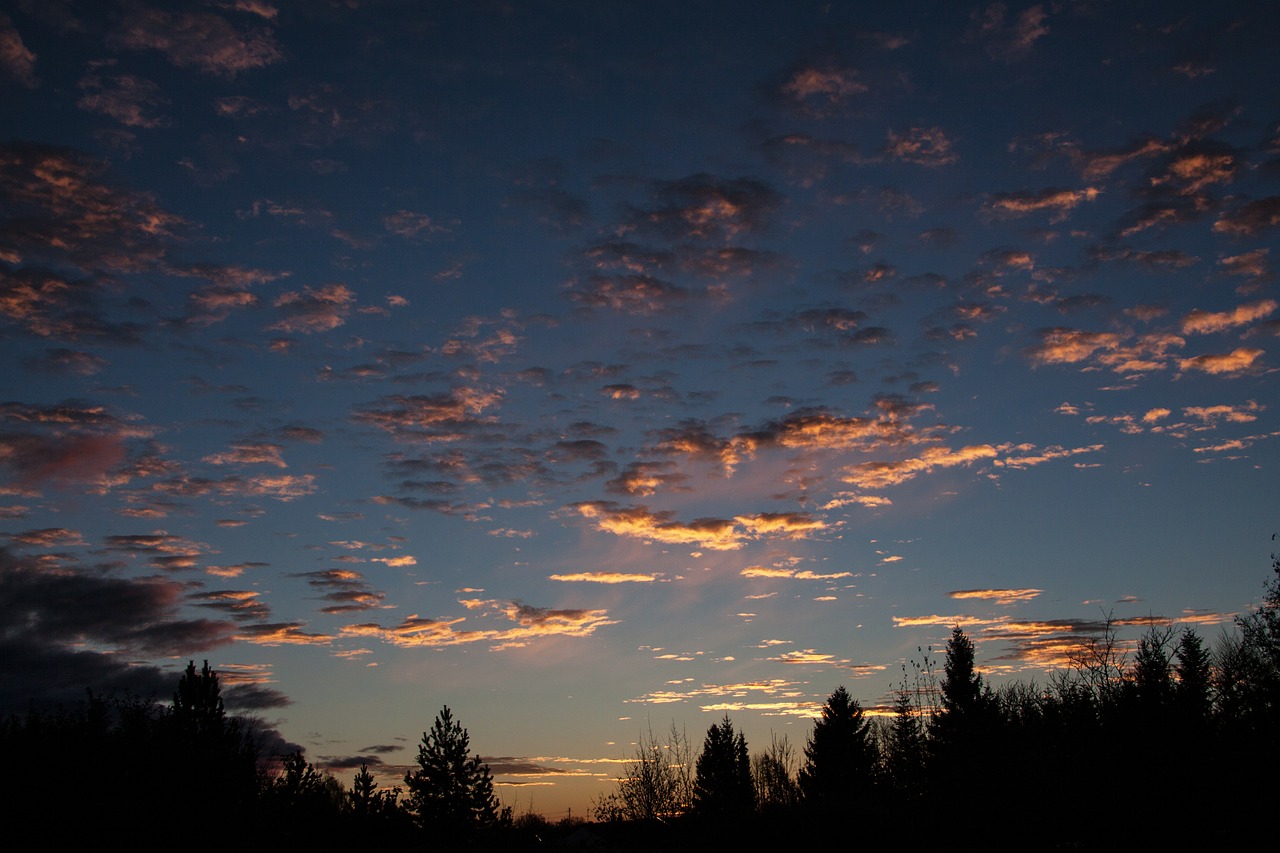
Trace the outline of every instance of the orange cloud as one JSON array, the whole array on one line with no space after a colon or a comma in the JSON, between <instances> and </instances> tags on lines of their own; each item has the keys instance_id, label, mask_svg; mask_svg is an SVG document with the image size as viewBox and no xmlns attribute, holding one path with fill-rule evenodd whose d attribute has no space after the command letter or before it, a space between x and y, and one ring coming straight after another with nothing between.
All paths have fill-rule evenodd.
<instances>
[{"instance_id":1,"label":"orange cloud","mask_svg":"<svg viewBox=\"0 0 1280 853\"><path fill-rule=\"evenodd\" d=\"M1227 312L1208 312L1197 309L1192 311L1182 322L1182 330L1184 334L1204 334L1217 332L1244 325L1267 316L1274 312L1280 304L1273 300L1268 299L1249 304L1237 306L1234 310Z\"/></svg>"},{"instance_id":2,"label":"orange cloud","mask_svg":"<svg viewBox=\"0 0 1280 853\"><path fill-rule=\"evenodd\" d=\"M899 484L938 467L950 467L970 464L978 460L996 457L997 451L993 446L984 444L964 447L956 451L943 447L928 448L920 456L892 462L868 462L849 466L841 470L840 478L861 488L876 489Z\"/></svg>"},{"instance_id":3,"label":"orange cloud","mask_svg":"<svg viewBox=\"0 0 1280 853\"><path fill-rule=\"evenodd\" d=\"M1034 365L1076 363L1087 359L1100 349L1116 349L1120 344L1121 339L1118 334L1107 332L1090 332L1069 328L1057 327L1042 330L1038 333L1041 339L1041 344L1028 348L1027 353Z\"/></svg>"},{"instance_id":4,"label":"orange cloud","mask_svg":"<svg viewBox=\"0 0 1280 853\"><path fill-rule=\"evenodd\" d=\"M623 537L674 544L692 545L713 550L738 550L747 540L764 537L802 538L827 527L825 523L804 513L766 513L738 516L733 519L701 518L685 523L674 521L670 512L652 512L646 506L624 507L610 501L587 501L570 505L581 516L593 521L597 529Z\"/></svg>"},{"instance_id":5,"label":"orange cloud","mask_svg":"<svg viewBox=\"0 0 1280 853\"><path fill-rule=\"evenodd\" d=\"M584 582L610 584L633 583L650 583L658 580L663 576L655 573L590 572L581 572L583 573L549 575L550 580L562 582Z\"/></svg>"},{"instance_id":6,"label":"orange cloud","mask_svg":"<svg viewBox=\"0 0 1280 853\"><path fill-rule=\"evenodd\" d=\"M955 599L975 599L992 600L999 604L1010 604L1030 600L1041 594L1043 590L1031 588L992 588L988 589L980 589L958 590L947 592L948 596Z\"/></svg>"},{"instance_id":7,"label":"orange cloud","mask_svg":"<svg viewBox=\"0 0 1280 853\"><path fill-rule=\"evenodd\" d=\"M372 637L398 647L444 647L480 642L490 643L493 650L522 647L540 637L586 637L601 627L617 623L608 618L608 611L579 609L557 610L532 607L518 602L502 603L492 601L468 600L462 603L470 610L485 609L493 611L482 614L483 619L498 612L515 626L501 629L462 630L455 627L466 621L466 617L442 620L426 619L413 614L394 627L386 628L372 623L344 626L341 630L342 635Z\"/></svg>"},{"instance_id":8,"label":"orange cloud","mask_svg":"<svg viewBox=\"0 0 1280 853\"><path fill-rule=\"evenodd\" d=\"M1207 354L1179 360L1179 368L1183 371L1194 370L1216 375L1239 373L1251 367L1256 360L1264 354L1262 349L1241 347L1225 354Z\"/></svg>"}]
</instances>

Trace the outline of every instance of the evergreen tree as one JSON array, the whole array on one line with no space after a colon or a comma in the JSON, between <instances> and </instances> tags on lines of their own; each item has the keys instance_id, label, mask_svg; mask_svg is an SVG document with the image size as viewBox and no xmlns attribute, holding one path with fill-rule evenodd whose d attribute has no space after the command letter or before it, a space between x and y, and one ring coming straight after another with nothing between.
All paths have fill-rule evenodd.
<instances>
[{"instance_id":1,"label":"evergreen tree","mask_svg":"<svg viewBox=\"0 0 1280 853\"><path fill-rule=\"evenodd\" d=\"M859 703L850 696L843 686L839 686L827 699L804 750L806 762L799 772L799 784L805 802L820 807L847 806L860 794L864 794L871 789L878 757L870 732L870 726Z\"/></svg>"},{"instance_id":2,"label":"evergreen tree","mask_svg":"<svg viewBox=\"0 0 1280 853\"><path fill-rule=\"evenodd\" d=\"M193 740L203 740L216 739L223 734L226 722L225 711L217 676L205 659L201 672L197 673L194 666L194 661L190 661L186 670L179 680L178 689L174 694L172 710L174 722L182 733Z\"/></svg>"},{"instance_id":3,"label":"evergreen tree","mask_svg":"<svg viewBox=\"0 0 1280 853\"><path fill-rule=\"evenodd\" d=\"M1175 687L1175 696L1180 713L1185 721L1193 724L1202 722L1208 717L1211 706L1212 663L1209 652L1204 648L1203 642L1193 629L1188 627L1182 633L1177 644L1174 670L1177 680Z\"/></svg>"},{"instance_id":4,"label":"evergreen tree","mask_svg":"<svg viewBox=\"0 0 1280 853\"><path fill-rule=\"evenodd\" d=\"M424 732L423 741L419 746L418 769L405 775L410 807L424 827L451 837L471 831L496 825L502 817L493 788L493 780L487 765L482 763L479 755L469 756L469 734L453 717L446 705L437 716L430 732Z\"/></svg>"},{"instance_id":5,"label":"evergreen tree","mask_svg":"<svg viewBox=\"0 0 1280 853\"><path fill-rule=\"evenodd\" d=\"M751 773L751 764L745 737L741 732L736 733L727 713L720 724L711 726L708 731L701 755L697 758L693 806L695 813L705 817L724 818L740 816L750 812L754 804L754 791Z\"/></svg>"},{"instance_id":6,"label":"evergreen tree","mask_svg":"<svg viewBox=\"0 0 1280 853\"><path fill-rule=\"evenodd\" d=\"M894 704L894 714L887 728L884 744L884 762L889 784L898 797L904 799L914 799L923 793L925 765L925 739L923 722L912 701L911 694L905 685L897 691Z\"/></svg>"}]
</instances>

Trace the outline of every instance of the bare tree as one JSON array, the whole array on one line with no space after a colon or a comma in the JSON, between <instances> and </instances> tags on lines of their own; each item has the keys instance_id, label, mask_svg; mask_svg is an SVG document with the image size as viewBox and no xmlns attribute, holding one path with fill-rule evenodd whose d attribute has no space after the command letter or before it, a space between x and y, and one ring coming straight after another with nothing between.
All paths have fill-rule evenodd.
<instances>
[{"instance_id":1,"label":"bare tree","mask_svg":"<svg viewBox=\"0 0 1280 853\"><path fill-rule=\"evenodd\" d=\"M752 775L755 787L757 807L762 811L790 808L798 804L801 796L797 778L800 763L798 753L784 734L780 739L775 733L767 750L752 757Z\"/></svg>"},{"instance_id":2,"label":"bare tree","mask_svg":"<svg viewBox=\"0 0 1280 853\"><path fill-rule=\"evenodd\" d=\"M634 757L625 767L615 792L600 797L593 803L596 820L666 821L688 812L692 802L694 782L692 749L686 734L673 723L664 742L660 742L651 729L641 734Z\"/></svg>"}]
</instances>

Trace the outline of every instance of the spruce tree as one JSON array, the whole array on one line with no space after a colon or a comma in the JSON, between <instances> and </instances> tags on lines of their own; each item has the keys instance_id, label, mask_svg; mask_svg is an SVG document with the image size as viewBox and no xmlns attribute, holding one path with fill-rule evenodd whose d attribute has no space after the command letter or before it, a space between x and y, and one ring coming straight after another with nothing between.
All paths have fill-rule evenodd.
<instances>
[{"instance_id":1,"label":"spruce tree","mask_svg":"<svg viewBox=\"0 0 1280 853\"><path fill-rule=\"evenodd\" d=\"M806 761L799 773L799 783L805 803L825 808L848 805L854 798L871 790L878 758L876 749L870 733L870 725L859 703L851 697L843 686L839 686L827 699L804 750Z\"/></svg>"},{"instance_id":2,"label":"spruce tree","mask_svg":"<svg viewBox=\"0 0 1280 853\"><path fill-rule=\"evenodd\" d=\"M739 816L750 812L754 804L754 790L751 773L751 765L745 737L741 732L736 733L727 713L720 724L711 726L707 733L702 752L697 760L693 806L696 813L704 817L725 818Z\"/></svg>"}]
</instances>

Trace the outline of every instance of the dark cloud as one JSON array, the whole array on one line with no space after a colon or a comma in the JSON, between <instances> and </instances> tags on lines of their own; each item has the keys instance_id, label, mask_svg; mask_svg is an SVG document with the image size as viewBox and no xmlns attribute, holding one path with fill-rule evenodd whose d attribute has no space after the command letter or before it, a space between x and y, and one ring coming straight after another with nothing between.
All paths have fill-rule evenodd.
<instances>
[{"instance_id":1,"label":"dark cloud","mask_svg":"<svg viewBox=\"0 0 1280 853\"><path fill-rule=\"evenodd\" d=\"M129 127L154 128L166 126L169 122L165 116L157 114L155 110L167 104L169 100L160 93L160 88L153 81L132 74L104 75L93 73L82 78L78 84L83 93L77 104L81 109L109 116L124 125Z\"/></svg>"},{"instance_id":2,"label":"dark cloud","mask_svg":"<svg viewBox=\"0 0 1280 853\"><path fill-rule=\"evenodd\" d=\"M0 549L0 623L7 626L0 662L0 704L12 709L30 699L55 702L69 698L82 698L85 687L106 690L131 688L145 693L173 685L154 668L126 663L133 656L153 657L176 656L209 649L231 642L233 623L213 620L184 620L176 617L185 592L181 584L161 579L128 579L63 567L56 571L44 570L37 561ZM83 651L87 645L104 651Z\"/></svg>"},{"instance_id":3,"label":"dark cloud","mask_svg":"<svg viewBox=\"0 0 1280 853\"><path fill-rule=\"evenodd\" d=\"M284 56L271 31L265 27L238 28L225 18L211 12L199 11L172 11L129 4L117 27L109 36L109 41L115 45L134 50L156 50L177 67L188 68L216 76L235 77L242 73L279 62Z\"/></svg>"},{"instance_id":4,"label":"dark cloud","mask_svg":"<svg viewBox=\"0 0 1280 853\"><path fill-rule=\"evenodd\" d=\"M129 272L152 267L163 257L165 245L184 224L182 219L162 209L150 194L110 186L102 181L105 165L76 150L33 142L13 142L0 146L0 198L5 212L0 224L0 249L39 263L51 259L68 259L85 271Z\"/></svg>"},{"instance_id":5,"label":"dark cloud","mask_svg":"<svg viewBox=\"0 0 1280 853\"><path fill-rule=\"evenodd\" d=\"M591 308L606 308L625 313L649 314L674 309L690 297L690 290L646 274L620 274L615 276L592 275L581 281L570 282L565 289L566 296L573 302Z\"/></svg>"},{"instance_id":6,"label":"dark cloud","mask_svg":"<svg viewBox=\"0 0 1280 853\"><path fill-rule=\"evenodd\" d=\"M345 569L329 569L295 574L294 577L303 578L312 589L322 593L321 599L329 603L321 609L321 613L334 614L364 611L381 606L385 595L373 589L360 573Z\"/></svg>"},{"instance_id":7,"label":"dark cloud","mask_svg":"<svg viewBox=\"0 0 1280 853\"><path fill-rule=\"evenodd\" d=\"M650 185L651 199L649 204L632 208L625 221L626 229L675 240L694 239L729 240L741 235L755 233L764 229L771 218L784 204L784 197L765 183L755 179L744 177L729 179L706 173L699 173L679 180L654 182Z\"/></svg>"},{"instance_id":8,"label":"dark cloud","mask_svg":"<svg viewBox=\"0 0 1280 853\"><path fill-rule=\"evenodd\" d=\"M221 692L225 707L230 711L252 712L277 709L287 707L292 704L292 700L281 691L257 683L246 683L242 684L228 684Z\"/></svg>"},{"instance_id":9,"label":"dark cloud","mask_svg":"<svg viewBox=\"0 0 1280 853\"><path fill-rule=\"evenodd\" d=\"M1280 196L1271 196L1266 198L1250 201L1232 211L1224 212L1214 224L1213 228L1215 232L1244 237L1256 236L1280 225Z\"/></svg>"}]
</instances>

